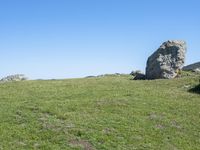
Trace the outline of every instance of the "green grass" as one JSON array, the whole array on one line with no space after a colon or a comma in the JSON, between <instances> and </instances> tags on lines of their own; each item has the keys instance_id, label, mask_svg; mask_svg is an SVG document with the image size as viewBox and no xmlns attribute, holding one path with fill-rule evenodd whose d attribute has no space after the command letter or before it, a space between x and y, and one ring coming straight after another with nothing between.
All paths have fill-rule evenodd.
<instances>
[{"instance_id":1,"label":"green grass","mask_svg":"<svg viewBox=\"0 0 200 150\"><path fill-rule=\"evenodd\" d=\"M190 75L178 79L168 80L137 81L131 80L131 76L109 76L94 78L41 81L27 81L7 83L0 84L0 150L21 150L40 149L44 150L71 149L80 150L78 149L93 150L135 150L196 150L200 149L200 95L196 92L189 92L189 90L196 86L199 80L199 75Z\"/></svg>"}]
</instances>

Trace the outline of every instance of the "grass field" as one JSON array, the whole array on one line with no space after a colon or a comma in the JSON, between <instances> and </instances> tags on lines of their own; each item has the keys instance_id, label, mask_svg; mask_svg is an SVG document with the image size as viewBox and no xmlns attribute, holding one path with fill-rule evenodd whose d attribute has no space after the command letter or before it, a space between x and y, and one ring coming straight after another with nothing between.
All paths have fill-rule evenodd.
<instances>
[{"instance_id":1,"label":"grass field","mask_svg":"<svg viewBox=\"0 0 200 150\"><path fill-rule=\"evenodd\" d=\"M171 80L133 81L130 76L108 76L95 78L57 80L51 80L45 81L41 80L35 81L25 81L0 84L0 150L28 150L32 149L53 150L78 149L91 150L196 150L200 149L200 95L196 89L193 93L188 91L198 84L199 80L199 75L193 75L187 76L180 78Z\"/></svg>"}]
</instances>

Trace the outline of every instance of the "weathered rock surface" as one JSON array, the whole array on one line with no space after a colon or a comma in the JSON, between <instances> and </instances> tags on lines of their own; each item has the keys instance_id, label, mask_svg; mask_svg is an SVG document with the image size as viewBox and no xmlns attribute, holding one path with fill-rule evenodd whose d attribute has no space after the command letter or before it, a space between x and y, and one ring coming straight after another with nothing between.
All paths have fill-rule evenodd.
<instances>
[{"instance_id":1,"label":"weathered rock surface","mask_svg":"<svg viewBox=\"0 0 200 150\"><path fill-rule=\"evenodd\" d=\"M171 40L166 42L165 42L161 45L159 49L150 56L147 61L146 72L146 78L149 79L170 79L176 77L178 73L183 66L185 61L186 46L186 42L177 40Z\"/></svg>"},{"instance_id":2,"label":"weathered rock surface","mask_svg":"<svg viewBox=\"0 0 200 150\"><path fill-rule=\"evenodd\" d=\"M198 62L184 67L181 69L184 71L189 71L200 72L200 62Z\"/></svg>"},{"instance_id":3,"label":"weathered rock surface","mask_svg":"<svg viewBox=\"0 0 200 150\"><path fill-rule=\"evenodd\" d=\"M28 80L27 79L25 76L26 75L20 74L15 74L17 75L12 75L5 77L0 80L2 82L16 81Z\"/></svg>"}]
</instances>

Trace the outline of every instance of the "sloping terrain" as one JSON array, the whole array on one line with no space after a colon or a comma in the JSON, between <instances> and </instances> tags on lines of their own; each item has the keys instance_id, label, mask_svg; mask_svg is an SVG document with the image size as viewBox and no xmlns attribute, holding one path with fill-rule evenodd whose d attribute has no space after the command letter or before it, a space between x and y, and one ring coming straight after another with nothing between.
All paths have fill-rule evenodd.
<instances>
[{"instance_id":1,"label":"sloping terrain","mask_svg":"<svg viewBox=\"0 0 200 150\"><path fill-rule=\"evenodd\" d=\"M131 80L131 76L109 76L94 78L39 81L26 81L6 83L0 84L0 150L22 149L44 149L48 150L65 149L78 149L93 150L97 149L114 150L132 150L136 149L143 150L143 149L150 150L160 149L165 150L195 150L200 149L200 95L198 91L188 92L199 83L199 75L187 75L179 79L167 80L151 80L137 81Z\"/></svg>"}]
</instances>

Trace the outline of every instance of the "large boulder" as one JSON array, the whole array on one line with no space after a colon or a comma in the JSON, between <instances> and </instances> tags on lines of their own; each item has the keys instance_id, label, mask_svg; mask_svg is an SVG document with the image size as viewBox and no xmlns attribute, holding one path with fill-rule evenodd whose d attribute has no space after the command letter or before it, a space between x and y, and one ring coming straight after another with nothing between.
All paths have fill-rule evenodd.
<instances>
[{"instance_id":1,"label":"large boulder","mask_svg":"<svg viewBox=\"0 0 200 150\"><path fill-rule=\"evenodd\" d=\"M198 62L184 67L181 69L184 71L189 71L200 72L200 62Z\"/></svg>"},{"instance_id":2,"label":"large boulder","mask_svg":"<svg viewBox=\"0 0 200 150\"><path fill-rule=\"evenodd\" d=\"M185 61L186 45L186 43L185 41L173 40L169 40L171 41L164 42L157 51L154 52L148 59L146 69L146 78L149 79L170 79L176 77L180 70L183 66Z\"/></svg>"}]
</instances>

